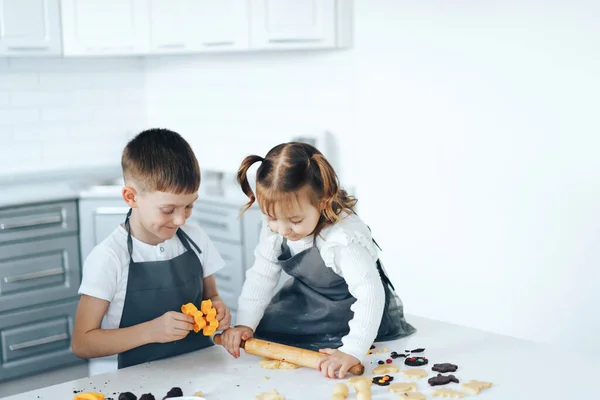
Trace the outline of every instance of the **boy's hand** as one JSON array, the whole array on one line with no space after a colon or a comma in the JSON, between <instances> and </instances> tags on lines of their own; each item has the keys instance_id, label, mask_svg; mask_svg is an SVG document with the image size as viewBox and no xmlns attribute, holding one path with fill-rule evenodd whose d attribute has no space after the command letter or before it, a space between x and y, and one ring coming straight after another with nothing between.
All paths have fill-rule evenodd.
<instances>
[{"instance_id":1,"label":"boy's hand","mask_svg":"<svg viewBox=\"0 0 600 400\"><path fill-rule=\"evenodd\" d=\"M224 331L230 328L231 319L231 315L230 310L219 296L215 296L211 298L212 306L217 310L217 319L219 323L218 329Z\"/></svg>"},{"instance_id":2,"label":"boy's hand","mask_svg":"<svg viewBox=\"0 0 600 400\"><path fill-rule=\"evenodd\" d=\"M320 370L323 376L331 378L336 378L335 372L339 369L338 377L343 378L351 367L361 362L353 356L338 350L332 349L321 349L318 351L327 355L319 358L317 365L317 369Z\"/></svg>"},{"instance_id":3,"label":"boy's hand","mask_svg":"<svg viewBox=\"0 0 600 400\"><path fill-rule=\"evenodd\" d=\"M230 328L223 332L221 338L222 344L227 350L234 358L238 358L240 355L240 345L242 340L246 340L253 337L253 330L246 326L236 326L238 327Z\"/></svg>"},{"instance_id":4,"label":"boy's hand","mask_svg":"<svg viewBox=\"0 0 600 400\"><path fill-rule=\"evenodd\" d=\"M169 311L161 316L149 322L149 335L152 343L165 343L180 340L186 337L193 328L194 319L193 318L182 313L173 311Z\"/></svg>"}]
</instances>

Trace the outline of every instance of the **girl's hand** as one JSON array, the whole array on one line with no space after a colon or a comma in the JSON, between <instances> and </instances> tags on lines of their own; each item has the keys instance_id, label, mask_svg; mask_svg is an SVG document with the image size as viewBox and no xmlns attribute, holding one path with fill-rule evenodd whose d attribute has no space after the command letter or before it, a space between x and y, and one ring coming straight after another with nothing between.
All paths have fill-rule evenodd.
<instances>
[{"instance_id":1,"label":"girl's hand","mask_svg":"<svg viewBox=\"0 0 600 400\"><path fill-rule=\"evenodd\" d=\"M230 328L231 319L231 315L230 310L219 296L215 296L211 298L212 306L216 309L217 313L216 317L219 323L218 330L224 331Z\"/></svg>"},{"instance_id":2,"label":"girl's hand","mask_svg":"<svg viewBox=\"0 0 600 400\"><path fill-rule=\"evenodd\" d=\"M327 355L319 358L317 365L317 369L321 372L323 376L331 378L336 378L336 371L340 370L337 377L344 378L349 369L360 362L358 359L353 356L335 349L320 349L319 352Z\"/></svg>"},{"instance_id":3,"label":"girl's hand","mask_svg":"<svg viewBox=\"0 0 600 400\"><path fill-rule=\"evenodd\" d=\"M223 332L221 339L222 344L227 350L234 358L238 358L240 355L240 345L242 340L246 340L253 337L253 331L250 327L244 326L239 326L232 328L230 328Z\"/></svg>"}]
</instances>

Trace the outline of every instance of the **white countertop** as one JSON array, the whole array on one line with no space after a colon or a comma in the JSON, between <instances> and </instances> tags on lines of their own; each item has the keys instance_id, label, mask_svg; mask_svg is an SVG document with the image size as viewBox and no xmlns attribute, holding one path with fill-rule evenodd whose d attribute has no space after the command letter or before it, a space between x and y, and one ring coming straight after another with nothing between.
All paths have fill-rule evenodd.
<instances>
[{"instance_id":1,"label":"white countertop","mask_svg":"<svg viewBox=\"0 0 600 400\"><path fill-rule=\"evenodd\" d=\"M427 348L422 355L430 360L426 368L432 377L431 366L435 363L451 362L460 368L453 374L463 383L472 379L493 382L493 387L482 391L476 398L483 400L591 399L599 396L596 382L600 377L600 362L591 355L569 351L569 343L557 348L409 315L408 320L419 330L415 335L392 342L377 344L378 349L400 352L420 347ZM139 396L150 391L159 400L174 386L181 387L185 396L201 390L207 400L253 399L257 394L276 389L289 400L312 399L330 399L334 384L341 382L324 378L315 370L304 368L293 370L265 370L258 366L259 357L243 353L236 361L219 345L202 351L74 381L6 398L5 400L47 399L55 400L72 399L75 391L98 391L116 399L120 392L130 391ZM386 387L372 386L373 399L399 399ZM387 353L370 355L365 362L369 376L377 360L388 357ZM425 377L417 381L420 391L430 399L434 388L430 388ZM409 381L398 374L394 374L395 382ZM404 369L403 359L399 358L393 361ZM460 385L453 383L446 387L460 390ZM348 399L356 398L352 389ZM475 397L469 394L465 398Z\"/></svg>"}]
</instances>

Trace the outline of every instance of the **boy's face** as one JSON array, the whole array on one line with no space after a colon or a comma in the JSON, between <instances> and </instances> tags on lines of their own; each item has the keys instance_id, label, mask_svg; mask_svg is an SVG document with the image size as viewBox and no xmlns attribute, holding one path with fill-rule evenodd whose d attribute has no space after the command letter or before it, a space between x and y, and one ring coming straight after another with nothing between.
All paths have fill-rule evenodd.
<instances>
[{"instance_id":1,"label":"boy's face","mask_svg":"<svg viewBox=\"0 0 600 400\"><path fill-rule=\"evenodd\" d=\"M175 235L178 228L185 224L187 218L191 215L193 204L198 198L198 193L186 194L175 194L167 192L148 192L136 193L135 198L134 205L139 222L149 236L146 240L161 242L171 238Z\"/></svg>"}]
</instances>

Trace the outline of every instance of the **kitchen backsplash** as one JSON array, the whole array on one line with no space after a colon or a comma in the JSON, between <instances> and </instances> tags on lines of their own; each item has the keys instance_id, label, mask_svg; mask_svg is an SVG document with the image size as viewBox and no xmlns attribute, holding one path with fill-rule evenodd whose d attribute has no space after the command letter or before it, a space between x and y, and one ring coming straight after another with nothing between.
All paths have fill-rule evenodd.
<instances>
[{"instance_id":1,"label":"kitchen backsplash","mask_svg":"<svg viewBox=\"0 0 600 400\"><path fill-rule=\"evenodd\" d=\"M24 58L14 59L0 58L0 175L83 166L89 167L118 163L120 152L126 140L137 131L146 127L145 77L143 60L138 58L57 59L35 58Z\"/></svg>"}]
</instances>

